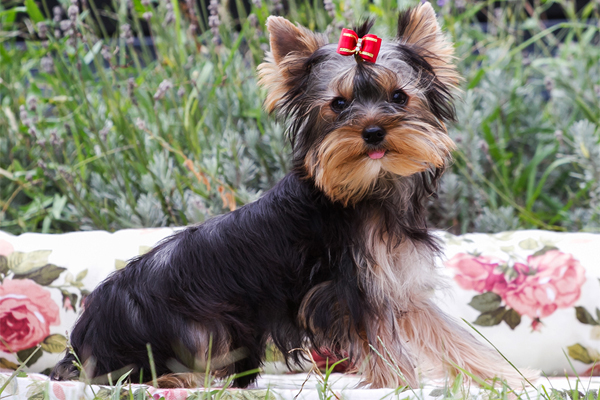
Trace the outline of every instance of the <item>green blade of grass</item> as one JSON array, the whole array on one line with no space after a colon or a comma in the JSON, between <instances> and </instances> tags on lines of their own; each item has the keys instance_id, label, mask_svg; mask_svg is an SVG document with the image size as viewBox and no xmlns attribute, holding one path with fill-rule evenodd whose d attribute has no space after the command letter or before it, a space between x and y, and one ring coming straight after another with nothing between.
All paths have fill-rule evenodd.
<instances>
[{"instance_id":1,"label":"green blade of grass","mask_svg":"<svg viewBox=\"0 0 600 400\"><path fill-rule=\"evenodd\" d=\"M38 23L44 21L45 19L39 8L35 2L34 0L25 0L25 5L27 12L29 16L33 22Z\"/></svg>"},{"instance_id":2,"label":"green blade of grass","mask_svg":"<svg viewBox=\"0 0 600 400\"><path fill-rule=\"evenodd\" d=\"M26 365L41 348L41 347L42 346L38 345L35 350L31 353L27 359L21 363L4 384L0 389L0 396L1 396L3 392L11 381L19 374Z\"/></svg>"},{"instance_id":3,"label":"green blade of grass","mask_svg":"<svg viewBox=\"0 0 600 400\"><path fill-rule=\"evenodd\" d=\"M498 354L500 354L503 359L508 362L511 367L531 386L534 387L533 383L530 382L520 371L511 361L506 358L502 352L490 341L470 323L463 318L462 320L472 329L484 339L487 343L491 345Z\"/></svg>"}]
</instances>

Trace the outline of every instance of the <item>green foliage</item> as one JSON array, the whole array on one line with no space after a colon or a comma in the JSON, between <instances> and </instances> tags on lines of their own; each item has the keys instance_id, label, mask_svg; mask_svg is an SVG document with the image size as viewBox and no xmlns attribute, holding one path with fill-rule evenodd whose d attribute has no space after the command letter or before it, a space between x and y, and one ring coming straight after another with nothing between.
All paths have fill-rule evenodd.
<instances>
[{"instance_id":1,"label":"green foliage","mask_svg":"<svg viewBox=\"0 0 600 400\"><path fill-rule=\"evenodd\" d=\"M16 233L27 231L58 232L82 229L106 229L182 225L197 222L252 201L282 178L289 168L289 150L282 125L262 111L263 92L257 87L255 69L268 45L264 24L270 12L280 8L281 1L253 2L252 14L237 24L219 5L220 25L199 34L198 30L208 25L204 10L181 8L177 0L119 1L116 14L88 7L71 20L65 12L60 22L46 20L35 0L27 0L20 6L0 6L0 146L0 229ZM446 2L439 10L440 20L455 42L460 70L464 77L462 100L457 103L458 121L448 129L458 145L454 165L445 175L438 200L431 205L431 224L457 232L541 228L565 230L600 230L600 55L597 1L576 14L572 2L560 1L570 20L548 27L540 17L552 1L528 8L524 1L503 2L494 10L491 1ZM335 41L341 26L351 26L354 19L370 14L377 17L376 34L394 34L396 8L411 5L416 1L368 0L311 2L289 1L288 17L313 29L324 31ZM108 15L118 27L118 36L108 38L95 16ZM153 49L141 35L133 37L143 18L149 22ZM491 20L487 30L474 21L476 11L485 12ZM27 13L25 25L15 25L16 13ZM70 4L61 0L65 11Z\"/></svg>"},{"instance_id":2,"label":"green foliage","mask_svg":"<svg viewBox=\"0 0 600 400\"><path fill-rule=\"evenodd\" d=\"M548 27L538 18L548 5L528 11L522 1L487 13L495 21L486 34L475 26L457 22L462 17L445 16L446 25L453 33L461 60L460 68L466 78L462 102L457 103L458 123L449 130L458 144L455 165L443 182L439 204L440 227L453 226L456 232L471 231L490 232L523 228L540 228L566 230L600 230L600 205L598 201L600 133L600 48L598 44L598 27L588 20L590 9L598 16L599 8L589 8L578 15L573 14L572 3L560 3L571 17L571 21Z\"/></svg>"}]
</instances>

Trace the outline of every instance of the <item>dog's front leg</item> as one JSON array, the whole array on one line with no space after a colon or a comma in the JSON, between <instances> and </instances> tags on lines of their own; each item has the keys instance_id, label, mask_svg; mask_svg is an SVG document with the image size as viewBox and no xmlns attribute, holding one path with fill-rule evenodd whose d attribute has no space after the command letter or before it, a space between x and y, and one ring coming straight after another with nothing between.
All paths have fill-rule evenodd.
<instances>
[{"instance_id":1,"label":"dog's front leg","mask_svg":"<svg viewBox=\"0 0 600 400\"><path fill-rule=\"evenodd\" d=\"M456 376L462 369L484 380L491 382L496 379L496 383L500 383L498 379L504 379L512 389L521 389L526 383L521 373L508 364L499 354L479 341L466 329L462 327L454 320L443 312L428 299L412 301L409 311L399 316L398 321L402 334L415 357L426 375L433 377ZM531 371L524 371L525 376L529 375L533 379L537 378L536 373Z\"/></svg>"},{"instance_id":2,"label":"dog's front leg","mask_svg":"<svg viewBox=\"0 0 600 400\"><path fill-rule=\"evenodd\" d=\"M362 384L368 385L372 388L410 386L418 389L419 384L414 361L409 349L399 331L400 328L395 314L389 310L383 315L368 321L366 331L359 339L362 344L360 362L357 363L363 374Z\"/></svg>"}]
</instances>

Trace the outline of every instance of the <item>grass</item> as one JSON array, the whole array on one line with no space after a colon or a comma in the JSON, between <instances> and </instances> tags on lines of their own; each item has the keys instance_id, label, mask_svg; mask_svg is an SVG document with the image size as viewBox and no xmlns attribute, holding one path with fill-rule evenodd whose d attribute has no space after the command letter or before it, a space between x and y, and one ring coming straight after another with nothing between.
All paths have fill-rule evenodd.
<instances>
[{"instance_id":1,"label":"grass","mask_svg":"<svg viewBox=\"0 0 600 400\"><path fill-rule=\"evenodd\" d=\"M403 386L390 391L380 399L401 398L418 400L431 397L442 400L470 399L527 400L535 399L554 400L600 400L599 383L592 385L592 378L580 377L576 372L568 355L564 353L575 376L566 376L568 388L555 388L552 381L546 377L547 383L539 383L535 386L530 382L531 387L526 391L512 388L500 379L485 381L456 365L458 374L454 377L416 389ZM113 384L112 374L107 374L109 385L98 385L88 378L85 368L75 354L76 362L81 374L80 379L81 387L76 388L78 397L93 400L165 400L164 393L158 394L150 385L157 387L152 350L148 344L148 355L152 372L150 383L133 385L128 378L131 371L120 370L118 380ZM196 381L202 384L198 389L188 389L187 400L210 400L255 399L273 400L281 397L276 386L263 389L228 389L236 377L259 372L254 370L232 376L220 381L211 376L211 358L206 363L202 363L206 369L195 371L200 375ZM294 398L310 395L306 389L314 390L319 400L342 400L352 387L339 388L332 374L336 366L347 359L340 360L330 365L326 365L323 373L319 368L309 352L304 349L293 349L305 353L312 366ZM0 376L0 399L13 395L18 395L14 380L18 378L27 378L27 374L23 372L29 360L24 360L9 377ZM48 381L34 381L28 384L27 399L48 399L52 390ZM386 355L380 354L372 347L376 354L384 359L389 366L391 373L403 374L397 369L397 362L391 358L382 342ZM311 375L315 377L315 381L307 386ZM484 336L472 326L479 335Z\"/></svg>"},{"instance_id":2,"label":"grass","mask_svg":"<svg viewBox=\"0 0 600 400\"><path fill-rule=\"evenodd\" d=\"M205 13L190 4L184 13L175 0L118 1L114 10L98 10L84 2L80 11L66 0L61 0L63 15L47 22L35 1L27 1L24 6L0 6L0 180L0 229L10 232L61 232L74 230L186 225L231 210L255 199L277 182L289 169L289 148L284 136L285 127L262 111L263 93L257 87L254 69L269 44L263 23L278 3L255 0L249 16L238 23L239 31L230 28L236 23L220 4L217 9L220 25L199 33L208 24ZM473 0L447 3L438 8L440 20L456 44L459 68L464 77L461 99L457 102L458 122L449 129L459 148L440 188L439 199L431 204L431 225L457 233L532 228L568 231L598 231L600 227L600 86L599 5L593 1L576 13L573 1L532 2ZM387 37L393 33L396 9L408 6L414 1L357 1L325 0L330 12L317 2L291 1L286 15L312 29L325 31L336 41L340 26L349 26L361 16L373 15L378 19L374 32ZM569 19L551 26L542 17L550 4L561 5ZM111 38L94 17L101 14L114 21L119 30ZM152 45L140 34L141 21L147 21ZM491 22L484 26L474 20L477 12L485 14ZM25 14L25 24L16 24L16 14Z\"/></svg>"},{"instance_id":3,"label":"grass","mask_svg":"<svg viewBox=\"0 0 600 400\"><path fill-rule=\"evenodd\" d=\"M428 396L443 400L474 398L506 400L510 399L527 400L533 399L556 400L600 400L599 388L591 386L591 377L587 383L584 378L577 375L568 379L569 389L554 388L550 380L546 383L538 384L537 389L531 389L525 392L515 391L499 380L491 383L485 382L463 369L454 379L449 379L441 386L436 387L432 385L426 388L412 390L401 386L380 399L400 397L414 399L422 399ZM114 385L109 373L109 385L99 386L92 386L85 376L84 368L79 365L82 371L82 384L80 397L96 400L164 400L145 385L132 385L127 379L131 370L122 374ZM260 399L270 400L278 398L276 388L245 390L227 390L235 376L229 377L217 387L213 386L210 374L206 373L204 388L190 389L187 400ZM304 389L310 375L313 374L316 378L315 390L319 400L344 399L344 393L338 388L334 389L332 373L336 365L345 360L341 360L327 367L323 374L313 361L313 367L295 397L299 397ZM26 366L26 359L10 377L0 377L0 399L15 394L14 389L4 394L14 379L28 377L22 371ZM28 387L27 395L29 399L36 398L49 399L51 388L47 381L33 381ZM475 382L481 387L474 392L469 382ZM151 352L149 348L149 356L152 364Z\"/></svg>"}]
</instances>

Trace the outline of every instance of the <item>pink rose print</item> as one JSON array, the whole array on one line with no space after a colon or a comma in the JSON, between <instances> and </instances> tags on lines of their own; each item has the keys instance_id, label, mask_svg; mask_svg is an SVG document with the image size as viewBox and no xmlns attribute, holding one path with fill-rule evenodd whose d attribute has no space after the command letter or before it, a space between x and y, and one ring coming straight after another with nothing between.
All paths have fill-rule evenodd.
<instances>
[{"instance_id":1,"label":"pink rose print","mask_svg":"<svg viewBox=\"0 0 600 400\"><path fill-rule=\"evenodd\" d=\"M14 248L11 243L8 242L3 240L0 240L0 256L7 256L10 254L14 251Z\"/></svg>"},{"instance_id":2,"label":"pink rose print","mask_svg":"<svg viewBox=\"0 0 600 400\"><path fill-rule=\"evenodd\" d=\"M51 298L50 292L29 279L17 280L5 279L0 286L0 334L3 341L0 341L0 351L11 351L15 352L33 347L48 336L50 325L59 325L59 308Z\"/></svg>"},{"instance_id":3,"label":"pink rose print","mask_svg":"<svg viewBox=\"0 0 600 400\"><path fill-rule=\"evenodd\" d=\"M533 331L541 331L542 322L538 319L540 318L535 318L532 322L531 327Z\"/></svg>"},{"instance_id":4,"label":"pink rose print","mask_svg":"<svg viewBox=\"0 0 600 400\"><path fill-rule=\"evenodd\" d=\"M65 392L64 391L60 384L56 383L53 383L52 386L53 392L57 399L60 400L66 400Z\"/></svg>"},{"instance_id":5,"label":"pink rose print","mask_svg":"<svg viewBox=\"0 0 600 400\"><path fill-rule=\"evenodd\" d=\"M160 390L152 394L153 400L158 400L163 397L165 400L186 400L189 396L189 391L186 389L171 389L167 390Z\"/></svg>"},{"instance_id":6,"label":"pink rose print","mask_svg":"<svg viewBox=\"0 0 600 400\"><path fill-rule=\"evenodd\" d=\"M64 297L63 304L63 308L66 310L70 311L74 311L73 304L72 306L71 299L68 297Z\"/></svg>"},{"instance_id":7,"label":"pink rose print","mask_svg":"<svg viewBox=\"0 0 600 400\"><path fill-rule=\"evenodd\" d=\"M458 272L454 278L459 285L466 290L474 290L481 293L486 292L493 292L501 295L506 290L507 282L502 272L496 271L496 267L503 262L501 260L486 256L480 256L476 257L463 253L459 253L446 262L446 266L456 269Z\"/></svg>"},{"instance_id":8,"label":"pink rose print","mask_svg":"<svg viewBox=\"0 0 600 400\"><path fill-rule=\"evenodd\" d=\"M553 314L557 309L572 307L581 295L581 288L586 279L585 270L572 255L552 249L540 255L530 255L525 263L517 262L513 265L511 273L507 273L498 267L508 268L508 262L482 255L477 256L461 253L446 262L446 266L457 271L454 278L458 285L465 290L473 290L483 294L474 296L469 305L482 313L474 323L485 326L499 325L504 320L513 330L521 321L521 316L529 316L532 320L531 328L535 331L539 331L543 325L541 319ZM584 310L577 310L579 320L587 321L591 316Z\"/></svg>"},{"instance_id":9,"label":"pink rose print","mask_svg":"<svg viewBox=\"0 0 600 400\"><path fill-rule=\"evenodd\" d=\"M582 286L585 281L585 271L581 264L569 254L563 253L557 250L551 250L539 256L528 256L527 265L521 264L515 264L515 268L519 274L516 279L510 282L504 297L506 304L522 315L526 315L532 318L542 318L550 315L559 308L567 308L573 306L580 296Z\"/></svg>"}]
</instances>

